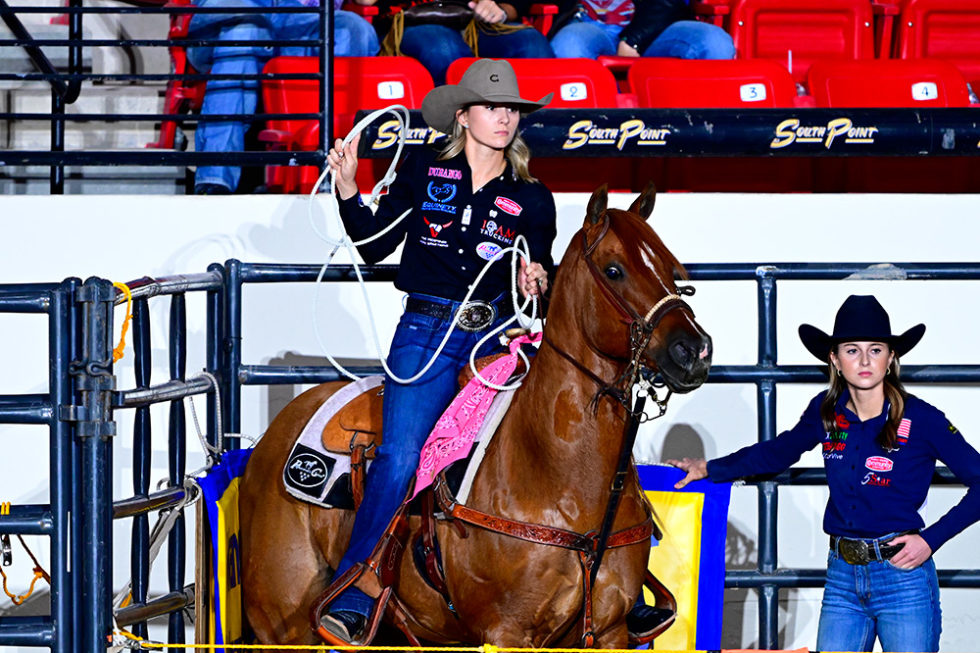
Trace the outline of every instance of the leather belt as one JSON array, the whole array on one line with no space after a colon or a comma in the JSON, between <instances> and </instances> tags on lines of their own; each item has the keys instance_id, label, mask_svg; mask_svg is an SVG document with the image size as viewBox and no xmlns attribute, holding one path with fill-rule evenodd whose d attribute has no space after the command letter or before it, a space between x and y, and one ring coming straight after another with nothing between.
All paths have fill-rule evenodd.
<instances>
[{"instance_id":1,"label":"leather belt","mask_svg":"<svg viewBox=\"0 0 980 653\"><path fill-rule=\"evenodd\" d=\"M904 543L893 545L883 544L874 539L869 540L848 538L830 535L830 549L836 552L849 564L856 565L866 565L872 561L884 561L890 559L904 547ZM914 530L908 530L889 537L889 539L902 535L918 533Z\"/></svg>"},{"instance_id":2,"label":"leather belt","mask_svg":"<svg viewBox=\"0 0 980 653\"><path fill-rule=\"evenodd\" d=\"M471 301L463 305L458 302L446 303L431 302L417 297L409 296L406 302L406 312L424 315L445 321L450 322L458 315L457 325L465 331L478 331L483 330L490 326L497 317L510 315L514 312L512 305L507 301L499 305L483 301Z\"/></svg>"}]
</instances>

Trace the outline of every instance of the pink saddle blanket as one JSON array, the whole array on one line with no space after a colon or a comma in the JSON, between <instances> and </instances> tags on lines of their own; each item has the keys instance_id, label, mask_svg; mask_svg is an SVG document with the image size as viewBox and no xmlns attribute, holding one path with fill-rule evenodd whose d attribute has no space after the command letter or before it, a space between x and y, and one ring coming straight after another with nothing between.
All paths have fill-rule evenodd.
<instances>
[{"instance_id":1,"label":"pink saddle blanket","mask_svg":"<svg viewBox=\"0 0 980 653\"><path fill-rule=\"evenodd\" d=\"M453 462L465 458L469 453L482 425L493 400L498 391L482 382L479 376L475 376L460 391L440 418L422 448L413 497L432 484L436 476ZM516 369L518 361L518 350L521 344L540 342L542 335L522 335L509 342L510 355L502 357L490 364L481 371L480 376L497 385L503 385Z\"/></svg>"}]
</instances>

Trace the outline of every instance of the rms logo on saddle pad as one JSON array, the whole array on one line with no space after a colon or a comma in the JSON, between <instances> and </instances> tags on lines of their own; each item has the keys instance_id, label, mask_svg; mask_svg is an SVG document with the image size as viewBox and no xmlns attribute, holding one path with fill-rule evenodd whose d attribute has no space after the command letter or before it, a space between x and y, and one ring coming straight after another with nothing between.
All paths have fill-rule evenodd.
<instances>
[{"instance_id":1,"label":"rms logo on saddle pad","mask_svg":"<svg viewBox=\"0 0 980 653\"><path fill-rule=\"evenodd\" d=\"M333 460L308 447L297 445L290 457L285 468L285 477L286 483L308 495L317 495L329 477L334 465Z\"/></svg>"},{"instance_id":2,"label":"rms logo on saddle pad","mask_svg":"<svg viewBox=\"0 0 980 653\"><path fill-rule=\"evenodd\" d=\"M519 216L523 210L521 205L510 199L498 195L494 203L499 208L510 215Z\"/></svg>"},{"instance_id":3,"label":"rms logo on saddle pad","mask_svg":"<svg viewBox=\"0 0 980 653\"><path fill-rule=\"evenodd\" d=\"M893 461L887 458L880 456L873 456L866 459L865 465L868 469L879 472L884 472L891 471L893 467Z\"/></svg>"}]
</instances>

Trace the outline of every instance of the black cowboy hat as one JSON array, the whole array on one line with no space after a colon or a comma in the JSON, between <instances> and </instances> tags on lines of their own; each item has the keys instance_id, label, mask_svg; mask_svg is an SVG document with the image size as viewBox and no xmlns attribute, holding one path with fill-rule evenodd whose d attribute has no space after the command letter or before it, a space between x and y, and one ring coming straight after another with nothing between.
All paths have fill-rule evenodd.
<instances>
[{"instance_id":1,"label":"black cowboy hat","mask_svg":"<svg viewBox=\"0 0 980 653\"><path fill-rule=\"evenodd\" d=\"M798 330L800 338L808 351L823 362L827 362L832 346L841 342L871 341L887 343L894 352L896 356L900 357L913 348L921 339L925 331L925 325L921 323L912 327L900 335L892 334L889 317L885 310L873 295L851 295L843 303L837 313L833 333L829 335L809 324L802 324Z\"/></svg>"}]
</instances>

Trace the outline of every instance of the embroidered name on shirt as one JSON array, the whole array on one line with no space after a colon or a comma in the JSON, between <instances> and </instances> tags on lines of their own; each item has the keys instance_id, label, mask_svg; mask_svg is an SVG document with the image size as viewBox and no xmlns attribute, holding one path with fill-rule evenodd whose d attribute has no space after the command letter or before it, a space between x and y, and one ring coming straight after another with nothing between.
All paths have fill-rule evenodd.
<instances>
[{"instance_id":1,"label":"embroidered name on shirt","mask_svg":"<svg viewBox=\"0 0 980 653\"><path fill-rule=\"evenodd\" d=\"M443 167L430 166L428 172L428 176L456 180L462 180L462 171Z\"/></svg>"},{"instance_id":2,"label":"embroidered name on shirt","mask_svg":"<svg viewBox=\"0 0 980 653\"><path fill-rule=\"evenodd\" d=\"M494 203L497 207L507 213L515 216L519 216L523 210L521 205L514 201L508 198L500 196L497 196Z\"/></svg>"},{"instance_id":3,"label":"embroidered name on shirt","mask_svg":"<svg viewBox=\"0 0 980 653\"><path fill-rule=\"evenodd\" d=\"M862 485L866 485L882 487L889 487L891 478L883 478L879 476L874 472L868 472L862 480Z\"/></svg>"},{"instance_id":4,"label":"embroidered name on shirt","mask_svg":"<svg viewBox=\"0 0 980 653\"><path fill-rule=\"evenodd\" d=\"M880 472L887 472L893 470L893 461L887 458L880 456L874 456L866 458L865 467L873 471Z\"/></svg>"},{"instance_id":5,"label":"embroidered name on shirt","mask_svg":"<svg viewBox=\"0 0 980 653\"><path fill-rule=\"evenodd\" d=\"M481 233L507 244L512 244L517 233L512 229L507 228L502 225L498 225L494 220L485 220L481 227Z\"/></svg>"},{"instance_id":6,"label":"embroidered name on shirt","mask_svg":"<svg viewBox=\"0 0 980 653\"><path fill-rule=\"evenodd\" d=\"M846 431L834 431L827 432L825 440L822 444L822 454L825 460L841 460L844 458L840 452L846 450L848 434ZM850 425L845 418L838 414L836 417L836 423L839 428L845 428Z\"/></svg>"}]
</instances>

